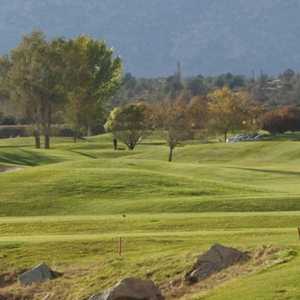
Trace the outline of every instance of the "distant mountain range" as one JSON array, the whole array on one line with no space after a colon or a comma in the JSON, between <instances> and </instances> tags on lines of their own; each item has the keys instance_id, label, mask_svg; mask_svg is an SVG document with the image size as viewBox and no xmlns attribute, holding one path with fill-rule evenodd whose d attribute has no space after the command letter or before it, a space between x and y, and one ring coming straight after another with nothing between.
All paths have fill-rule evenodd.
<instances>
[{"instance_id":1,"label":"distant mountain range","mask_svg":"<svg viewBox=\"0 0 300 300\"><path fill-rule=\"evenodd\" d=\"M138 76L155 76L171 74L175 71L177 61L181 62L185 75L196 74L213 74L227 72L249 74L253 71L259 72L276 73L288 68L300 70L300 0L295 0L0 0L0 53L6 53L19 42L22 34L27 33L35 29L41 29L47 33L49 37L58 36L64 36L68 37L83 33L89 34L94 37L104 39L117 50L124 60L126 66L126 70Z\"/></svg>"}]
</instances>

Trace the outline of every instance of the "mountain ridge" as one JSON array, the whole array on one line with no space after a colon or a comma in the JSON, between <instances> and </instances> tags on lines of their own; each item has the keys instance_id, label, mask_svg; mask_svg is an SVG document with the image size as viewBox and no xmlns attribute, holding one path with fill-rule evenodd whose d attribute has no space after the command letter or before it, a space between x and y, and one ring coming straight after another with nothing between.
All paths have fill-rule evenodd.
<instances>
[{"instance_id":1,"label":"mountain ridge","mask_svg":"<svg viewBox=\"0 0 300 300\"><path fill-rule=\"evenodd\" d=\"M126 70L138 76L150 77L170 74L175 71L177 61L181 61L185 75L198 74L213 74L227 72L249 74L253 71L260 72L277 73L288 68L300 69L300 40L297 35L300 30L300 21L298 17L300 10L300 2L296 0L230 0L223 1L217 0L153 0L149 1L143 0L92 0L88 1L72 0L4 0L0 5L0 32L2 39L0 46L0 53L4 54L17 45L22 35L36 29L42 29L49 37L60 36L70 37L80 34L89 34L96 38L105 39L109 45L115 48L120 56L124 59Z\"/></svg>"}]
</instances>

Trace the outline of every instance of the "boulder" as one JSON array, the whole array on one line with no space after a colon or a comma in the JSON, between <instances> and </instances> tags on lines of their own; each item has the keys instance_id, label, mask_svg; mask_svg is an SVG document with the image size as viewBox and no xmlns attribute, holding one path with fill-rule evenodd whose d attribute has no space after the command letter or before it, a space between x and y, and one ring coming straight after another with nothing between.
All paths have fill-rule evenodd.
<instances>
[{"instance_id":1,"label":"boulder","mask_svg":"<svg viewBox=\"0 0 300 300\"><path fill-rule=\"evenodd\" d=\"M20 283L25 286L34 284L35 283L41 283L50 280L54 279L62 275L58 273L51 270L47 265L43 263L30 270L26 271L26 272L21 274L18 278Z\"/></svg>"},{"instance_id":2,"label":"boulder","mask_svg":"<svg viewBox=\"0 0 300 300\"><path fill-rule=\"evenodd\" d=\"M207 252L200 256L195 264L192 269L185 276L185 281L191 284L199 282L220 271L238 263L247 261L250 257L245 253L233 248L227 247L217 244L210 248Z\"/></svg>"},{"instance_id":3,"label":"boulder","mask_svg":"<svg viewBox=\"0 0 300 300\"><path fill-rule=\"evenodd\" d=\"M144 280L133 278L126 278L110 289L107 290L100 294L92 296L89 300L163 300L164 298L161 293L160 289L150 280Z\"/></svg>"}]
</instances>

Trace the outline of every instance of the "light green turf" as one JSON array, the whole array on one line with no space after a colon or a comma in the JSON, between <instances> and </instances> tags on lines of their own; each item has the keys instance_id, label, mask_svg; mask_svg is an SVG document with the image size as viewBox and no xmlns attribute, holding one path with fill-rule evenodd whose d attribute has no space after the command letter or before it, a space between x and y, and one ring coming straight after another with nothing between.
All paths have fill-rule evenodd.
<instances>
[{"instance_id":1,"label":"light green turf","mask_svg":"<svg viewBox=\"0 0 300 300\"><path fill-rule=\"evenodd\" d=\"M51 151L34 150L28 146L22 148L0 146L0 163L24 165L24 171L0 175L0 204L0 216L18 216L103 214L137 213L243 211L291 211L300 210L300 185L298 184L300 176L300 142L290 141L270 141L229 145L221 144L199 144L187 145L176 150L175 162L171 164L166 162L167 148L157 142L146 141L134 151L111 151L111 142L109 136L102 136L75 145L69 140L59 140ZM27 144L30 140L20 139L20 144ZM4 145L5 141L1 141L0 145Z\"/></svg>"},{"instance_id":2,"label":"light green turf","mask_svg":"<svg viewBox=\"0 0 300 300\"><path fill-rule=\"evenodd\" d=\"M0 166L22 167L22 170L10 173L0 173L0 272L26 268L43 261L66 273L64 277L41 287L36 292L36 299L42 299L43 293L56 292L54 300L82 299L113 284L124 276L149 276L159 284L166 282L179 275L192 265L196 256L217 242L247 250L255 249L265 244L300 252L300 245L297 235L297 228L300 224L300 145L298 135L281 136L273 140L228 145L215 143L203 144L193 141L176 149L174 163L166 162L168 150L161 140L147 139L134 151L112 151L111 136L103 135L75 144L69 139L55 139L52 150L36 150L32 148L32 138L0 140ZM265 299L290 299L295 300L300 298L298 284L300 277L297 266L300 262L297 256L283 264L260 273L233 280L203 296L195 294L195 298L212 300ZM124 255L120 258L117 253L119 237L124 241ZM12 287L22 292L21 287Z\"/></svg>"}]
</instances>

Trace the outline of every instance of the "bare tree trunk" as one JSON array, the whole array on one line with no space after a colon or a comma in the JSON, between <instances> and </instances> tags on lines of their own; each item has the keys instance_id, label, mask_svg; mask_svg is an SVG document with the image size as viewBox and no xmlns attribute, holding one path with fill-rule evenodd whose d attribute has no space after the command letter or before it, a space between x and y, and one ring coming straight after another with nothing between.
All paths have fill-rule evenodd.
<instances>
[{"instance_id":1,"label":"bare tree trunk","mask_svg":"<svg viewBox=\"0 0 300 300\"><path fill-rule=\"evenodd\" d=\"M47 105L46 103L47 107L45 108L46 110L46 115L44 121L44 148L46 149L50 149L50 144L51 126L51 105L49 104Z\"/></svg>"},{"instance_id":2,"label":"bare tree trunk","mask_svg":"<svg viewBox=\"0 0 300 300\"><path fill-rule=\"evenodd\" d=\"M45 133L44 142L45 140L44 144L44 148L46 149L50 149L50 135L47 131L47 133Z\"/></svg>"},{"instance_id":3,"label":"bare tree trunk","mask_svg":"<svg viewBox=\"0 0 300 300\"><path fill-rule=\"evenodd\" d=\"M90 125L88 125L87 130L87 135L88 137L92 136L92 129Z\"/></svg>"},{"instance_id":4,"label":"bare tree trunk","mask_svg":"<svg viewBox=\"0 0 300 300\"><path fill-rule=\"evenodd\" d=\"M78 137L78 129L76 128L75 127L74 132L73 139L74 143L77 143Z\"/></svg>"},{"instance_id":5,"label":"bare tree trunk","mask_svg":"<svg viewBox=\"0 0 300 300\"><path fill-rule=\"evenodd\" d=\"M228 132L226 130L224 133L224 142L226 143L227 142L227 138Z\"/></svg>"},{"instance_id":6,"label":"bare tree trunk","mask_svg":"<svg viewBox=\"0 0 300 300\"><path fill-rule=\"evenodd\" d=\"M33 129L33 134L35 141L35 147L36 149L40 149L41 147L40 131L40 128L38 124L36 124L34 130Z\"/></svg>"},{"instance_id":7,"label":"bare tree trunk","mask_svg":"<svg viewBox=\"0 0 300 300\"><path fill-rule=\"evenodd\" d=\"M173 152L174 148L172 147L170 147L169 150L169 157L168 161L171 162L172 162L173 158Z\"/></svg>"},{"instance_id":8,"label":"bare tree trunk","mask_svg":"<svg viewBox=\"0 0 300 300\"><path fill-rule=\"evenodd\" d=\"M118 141L115 137L113 140L113 146L115 151L118 150Z\"/></svg>"},{"instance_id":9,"label":"bare tree trunk","mask_svg":"<svg viewBox=\"0 0 300 300\"><path fill-rule=\"evenodd\" d=\"M35 131L34 135L35 141L35 147L36 149L40 149L41 147L40 133L36 131Z\"/></svg>"},{"instance_id":10,"label":"bare tree trunk","mask_svg":"<svg viewBox=\"0 0 300 300\"><path fill-rule=\"evenodd\" d=\"M34 123L33 134L35 141L35 147L36 149L40 149L41 147L41 125L40 127L41 123L40 117L37 107L34 111Z\"/></svg>"}]
</instances>

